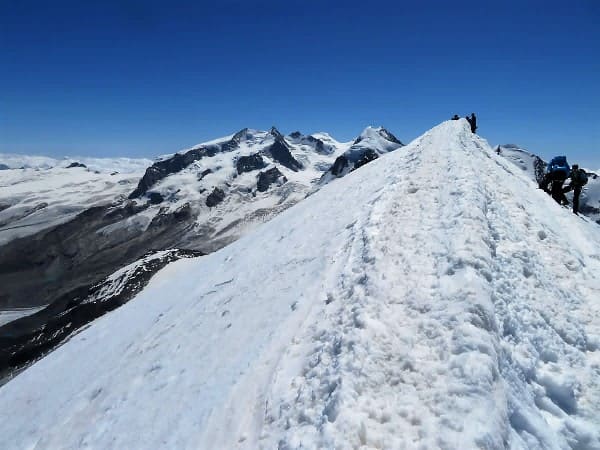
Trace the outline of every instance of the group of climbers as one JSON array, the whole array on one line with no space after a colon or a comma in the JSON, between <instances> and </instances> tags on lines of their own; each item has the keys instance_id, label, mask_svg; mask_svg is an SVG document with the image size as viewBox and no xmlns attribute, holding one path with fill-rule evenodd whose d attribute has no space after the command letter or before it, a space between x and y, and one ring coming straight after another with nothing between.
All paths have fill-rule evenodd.
<instances>
[{"instance_id":1,"label":"group of climbers","mask_svg":"<svg viewBox=\"0 0 600 450\"><path fill-rule=\"evenodd\" d=\"M587 173L575 163L570 169L566 156L557 156L552 159L549 164L545 175L539 185L540 188L551 195L556 202L562 205L568 205L569 203L565 195L568 192L573 191L573 212L578 215L579 209L579 198L583 187L588 181ZM565 188L564 184L567 179L571 179L569 183Z\"/></svg>"},{"instance_id":2,"label":"group of climbers","mask_svg":"<svg viewBox=\"0 0 600 450\"><path fill-rule=\"evenodd\" d=\"M475 133L477 128L477 122L476 117L474 113L472 113L471 116L466 116L465 118L468 122L470 125L472 133ZM452 118L452 120L459 120L460 118L459 116L455 114Z\"/></svg>"},{"instance_id":3,"label":"group of climbers","mask_svg":"<svg viewBox=\"0 0 600 450\"><path fill-rule=\"evenodd\" d=\"M547 171L539 185L540 188L551 195L556 202L562 205L568 205L569 203L565 195L568 192L573 191L573 213L579 214L579 199L583 188L588 180L587 173L575 163L570 169L566 156L557 156L552 159L548 166ZM472 133L476 133L477 125L476 117L474 113L469 116L464 117L470 125ZM459 116L456 113L451 120L460 120ZM496 150L497 155L501 155L501 149L499 145ZM569 183L565 188L564 184L567 179L571 179Z\"/></svg>"}]
</instances>

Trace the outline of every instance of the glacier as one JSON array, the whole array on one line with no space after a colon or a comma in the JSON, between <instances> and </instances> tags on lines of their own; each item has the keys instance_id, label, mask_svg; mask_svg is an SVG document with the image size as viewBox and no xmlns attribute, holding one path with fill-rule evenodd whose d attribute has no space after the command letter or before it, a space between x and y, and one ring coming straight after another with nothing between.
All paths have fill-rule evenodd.
<instances>
[{"instance_id":1,"label":"glacier","mask_svg":"<svg viewBox=\"0 0 600 450\"><path fill-rule=\"evenodd\" d=\"M210 255L178 261L161 270L133 300L99 319L0 388L0 434L3 448L192 448L214 449L407 448L541 448L545 449L600 448L600 236L597 224L556 204L524 171L496 153L483 138L472 134L465 119L440 124L411 143L324 187L237 241Z\"/></svg>"}]
</instances>

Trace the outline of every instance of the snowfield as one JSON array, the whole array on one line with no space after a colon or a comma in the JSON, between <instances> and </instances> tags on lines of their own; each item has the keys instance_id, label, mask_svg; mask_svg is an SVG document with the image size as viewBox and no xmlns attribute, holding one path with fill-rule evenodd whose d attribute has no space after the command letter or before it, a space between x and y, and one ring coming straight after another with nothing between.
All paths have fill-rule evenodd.
<instances>
[{"instance_id":1,"label":"snowfield","mask_svg":"<svg viewBox=\"0 0 600 450\"><path fill-rule=\"evenodd\" d=\"M0 433L3 449L89 448L311 449L315 448L600 449L600 228L590 220L572 214L538 189L527 173L494 152L482 138L471 134L466 120L444 122L409 144L330 184L241 239L209 256L178 261L164 268L135 299L92 324L61 347L0 388Z\"/></svg>"},{"instance_id":2,"label":"snowfield","mask_svg":"<svg viewBox=\"0 0 600 450\"><path fill-rule=\"evenodd\" d=\"M76 162L85 164L90 170L94 171L111 173L116 171L122 173L142 173L148 165L152 164L152 160L143 158L129 158L125 157L117 158L96 158L81 156L70 157L66 156L60 159L43 156L39 156L5 153L0 153L0 163L10 169L38 169L65 168L71 164Z\"/></svg>"},{"instance_id":3,"label":"snowfield","mask_svg":"<svg viewBox=\"0 0 600 450\"><path fill-rule=\"evenodd\" d=\"M79 167L69 168L59 167L37 169L31 168L0 171L0 245L4 245L12 240L30 235L68 221L89 207L108 204L129 193L136 185L143 172L112 173L95 171Z\"/></svg>"}]
</instances>

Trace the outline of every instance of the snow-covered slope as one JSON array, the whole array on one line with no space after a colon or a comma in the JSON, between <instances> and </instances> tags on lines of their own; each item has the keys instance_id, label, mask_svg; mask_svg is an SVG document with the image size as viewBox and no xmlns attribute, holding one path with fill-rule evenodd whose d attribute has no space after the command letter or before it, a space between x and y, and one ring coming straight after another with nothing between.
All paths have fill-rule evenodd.
<instances>
[{"instance_id":1,"label":"snow-covered slope","mask_svg":"<svg viewBox=\"0 0 600 450\"><path fill-rule=\"evenodd\" d=\"M499 156L461 120L442 123L407 146L327 186L242 239L209 256L176 262L164 268L134 300L104 317L0 389L0 435L9 448L207 448L223 449L368 448L600 448L600 238L598 226L561 208L516 167Z\"/></svg>"},{"instance_id":2,"label":"snow-covered slope","mask_svg":"<svg viewBox=\"0 0 600 450\"><path fill-rule=\"evenodd\" d=\"M531 178L539 183L543 178L547 164L538 156L514 144L506 144L496 147L496 153L506 158L515 164L530 176Z\"/></svg>"}]
</instances>

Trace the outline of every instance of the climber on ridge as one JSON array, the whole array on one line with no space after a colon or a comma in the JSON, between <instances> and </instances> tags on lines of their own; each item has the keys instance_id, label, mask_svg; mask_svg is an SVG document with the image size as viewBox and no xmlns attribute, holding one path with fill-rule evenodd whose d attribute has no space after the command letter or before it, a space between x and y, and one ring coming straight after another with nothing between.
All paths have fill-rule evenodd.
<instances>
[{"instance_id":1,"label":"climber on ridge","mask_svg":"<svg viewBox=\"0 0 600 450\"><path fill-rule=\"evenodd\" d=\"M469 123L470 124L472 133L475 133L477 128L477 125L475 113L472 113L470 117L468 116L465 117L466 119Z\"/></svg>"},{"instance_id":2,"label":"climber on ridge","mask_svg":"<svg viewBox=\"0 0 600 450\"><path fill-rule=\"evenodd\" d=\"M458 120L461 118L456 114L455 113L451 120Z\"/></svg>"},{"instance_id":3,"label":"climber on ridge","mask_svg":"<svg viewBox=\"0 0 600 450\"><path fill-rule=\"evenodd\" d=\"M578 164L574 164L570 173L569 177L571 180L568 186L563 189L563 193L573 190L573 212L578 215L579 209L579 198L584 185L588 182L588 178L585 170L579 168Z\"/></svg>"},{"instance_id":4,"label":"climber on ridge","mask_svg":"<svg viewBox=\"0 0 600 450\"><path fill-rule=\"evenodd\" d=\"M570 168L566 158L566 156L555 156L550 162L548 166L547 171L539 187L551 195L556 202L563 205L568 205L569 203L563 191L563 183L569 176L570 172ZM552 185L549 192L548 185Z\"/></svg>"}]
</instances>

